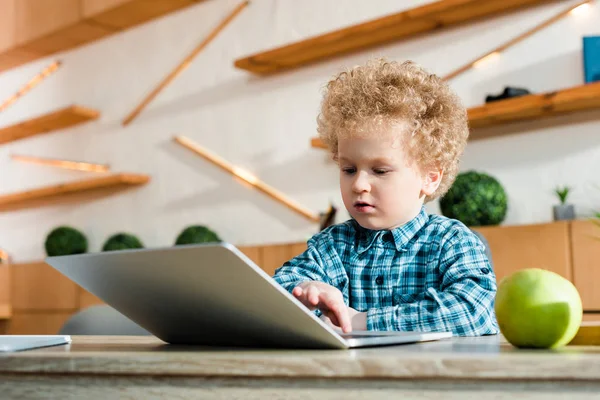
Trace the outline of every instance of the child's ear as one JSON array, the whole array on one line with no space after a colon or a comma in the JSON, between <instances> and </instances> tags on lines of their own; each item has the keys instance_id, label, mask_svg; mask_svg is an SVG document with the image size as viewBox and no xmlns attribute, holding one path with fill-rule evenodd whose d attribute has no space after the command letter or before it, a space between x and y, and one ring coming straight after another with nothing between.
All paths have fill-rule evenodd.
<instances>
[{"instance_id":1,"label":"child's ear","mask_svg":"<svg viewBox=\"0 0 600 400\"><path fill-rule=\"evenodd\" d=\"M440 184L443 176L443 170L428 170L425 174L423 178L422 193L428 196L432 195L436 191Z\"/></svg>"}]
</instances>

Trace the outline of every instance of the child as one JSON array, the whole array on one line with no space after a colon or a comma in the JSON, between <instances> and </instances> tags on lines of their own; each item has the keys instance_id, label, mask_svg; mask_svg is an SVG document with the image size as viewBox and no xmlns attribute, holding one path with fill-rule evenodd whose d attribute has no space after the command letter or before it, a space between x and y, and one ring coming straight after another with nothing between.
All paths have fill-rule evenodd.
<instances>
[{"instance_id":1,"label":"child","mask_svg":"<svg viewBox=\"0 0 600 400\"><path fill-rule=\"evenodd\" d=\"M452 331L455 335L470 336L498 333L493 307L496 290L496 281L483 244L473 232L459 221L425 213L424 203L443 195L452 184L457 174L459 159L467 142L468 128L466 112L459 99L440 78L427 72L412 62L399 63L376 60L340 74L327 85L318 121L320 139L327 145L340 169L340 184L343 201L352 219L326 229L312 237L305 252L289 261L276 271L274 279L310 309L341 330Z\"/></svg>"}]
</instances>

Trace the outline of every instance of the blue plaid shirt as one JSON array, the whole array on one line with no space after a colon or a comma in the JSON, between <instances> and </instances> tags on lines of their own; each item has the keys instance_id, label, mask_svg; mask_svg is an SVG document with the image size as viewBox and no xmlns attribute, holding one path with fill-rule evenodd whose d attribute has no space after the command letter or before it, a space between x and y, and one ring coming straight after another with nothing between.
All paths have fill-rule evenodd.
<instances>
[{"instance_id":1,"label":"blue plaid shirt","mask_svg":"<svg viewBox=\"0 0 600 400\"><path fill-rule=\"evenodd\" d=\"M287 262L275 272L274 279L289 292L301 282L309 280L324 282L337 288L342 292L345 304L361 312L367 311L367 326L368 330L424 331L450 331L459 336L473 336L499 333L493 307L496 290L496 279L481 240L461 222L438 215L428 215L423 207L421 212L409 222L392 230L369 230L362 227L353 219L330 227L310 238L306 251Z\"/></svg>"}]
</instances>

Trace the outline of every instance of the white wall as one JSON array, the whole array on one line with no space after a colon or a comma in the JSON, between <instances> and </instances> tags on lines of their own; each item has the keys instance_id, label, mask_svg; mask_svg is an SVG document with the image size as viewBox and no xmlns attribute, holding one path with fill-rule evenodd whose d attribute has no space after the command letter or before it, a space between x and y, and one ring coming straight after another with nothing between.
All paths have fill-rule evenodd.
<instances>
[{"instance_id":1,"label":"white wall","mask_svg":"<svg viewBox=\"0 0 600 400\"><path fill-rule=\"evenodd\" d=\"M398 60L413 59L441 76L526 30L572 3L567 1L375 49L263 79L232 67L236 58L366 20L432 2L424 0L375 0L255 0L130 126L123 128L120 122L159 81L237 4L237 0L209 0L157 21L61 55L64 66L31 93L0 114L0 126L5 126L75 103L101 110L102 116L97 122L0 146L0 195L83 178L85 173L11 162L10 153L109 163L114 171L146 173L153 177L148 186L75 206L60 205L0 214L0 247L7 249L17 261L42 259L44 238L52 228L67 223L87 233L91 251L98 251L106 237L118 231L135 232L148 247L171 245L179 231L188 224L201 223L213 227L223 238L238 245L300 241L315 233L318 227L257 191L243 187L221 171L170 141L173 134L184 134L233 163L243 166L314 212L325 210L330 200L343 207L338 194L337 171L323 150L310 149L308 140L315 135L317 112L323 84L342 67L358 64L375 55ZM554 186L566 184L576 187L571 198L583 215L600 206L600 135L600 114L596 111L575 116L500 128L525 133L469 143L462 169L476 169L497 176L509 193L510 208L505 224L524 224L550 221ZM586 15L568 17L504 53L500 59L451 81L468 106L481 104L487 93L499 92L505 84L525 86L538 93L583 84L581 35L600 34L600 3ZM52 57L0 74L0 99L6 98L51 62ZM438 213L437 204L431 204L429 210ZM343 211L337 221L348 217Z\"/></svg>"}]
</instances>

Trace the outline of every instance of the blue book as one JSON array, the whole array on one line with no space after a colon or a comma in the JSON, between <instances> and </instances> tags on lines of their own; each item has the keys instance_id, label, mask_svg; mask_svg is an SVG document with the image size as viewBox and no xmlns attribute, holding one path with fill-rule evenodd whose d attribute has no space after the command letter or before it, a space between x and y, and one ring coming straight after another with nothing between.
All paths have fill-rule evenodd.
<instances>
[{"instance_id":1,"label":"blue book","mask_svg":"<svg viewBox=\"0 0 600 400\"><path fill-rule=\"evenodd\" d=\"M583 58L585 82L588 83L600 81L600 36L587 36L583 38Z\"/></svg>"}]
</instances>

